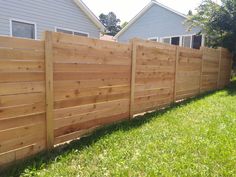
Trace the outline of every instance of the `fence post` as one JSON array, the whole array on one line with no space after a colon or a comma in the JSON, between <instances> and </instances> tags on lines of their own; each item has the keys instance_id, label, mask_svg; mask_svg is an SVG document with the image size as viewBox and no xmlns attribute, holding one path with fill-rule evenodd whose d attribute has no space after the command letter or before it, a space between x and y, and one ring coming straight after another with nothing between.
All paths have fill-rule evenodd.
<instances>
[{"instance_id":1,"label":"fence post","mask_svg":"<svg viewBox=\"0 0 236 177\"><path fill-rule=\"evenodd\" d=\"M201 94L202 88L202 79L203 71L204 57L204 48L202 47L200 48L202 55L201 63L200 74L199 87L199 94Z\"/></svg>"},{"instance_id":2,"label":"fence post","mask_svg":"<svg viewBox=\"0 0 236 177\"><path fill-rule=\"evenodd\" d=\"M45 43L45 76L46 96L46 131L47 141L46 139L47 145L47 149L50 150L54 145L54 125L53 127L54 119L54 104L53 85L53 43L52 38L53 40L52 34L53 36L52 32L48 32L48 31L44 33Z\"/></svg>"},{"instance_id":3,"label":"fence post","mask_svg":"<svg viewBox=\"0 0 236 177\"><path fill-rule=\"evenodd\" d=\"M176 100L177 88L176 90L177 84L177 74L178 70L179 58L179 48L180 47L176 46L176 50L175 65L175 73L174 78L173 93L173 102L177 101Z\"/></svg>"},{"instance_id":4,"label":"fence post","mask_svg":"<svg viewBox=\"0 0 236 177\"><path fill-rule=\"evenodd\" d=\"M132 49L131 64L131 82L130 99L130 119L132 119L134 115L134 107L135 91L135 87L136 81L135 83L136 77L136 68L137 52L137 39L132 39L131 42Z\"/></svg>"},{"instance_id":5,"label":"fence post","mask_svg":"<svg viewBox=\"0 0 236 177\"><path fill-rule=\"evenodd\" d=\"M222 47L221 47L218 49L220 54L219 56L219 60L218 73L217 87L218 90L220 87L220 80L221 72L221 68L222 54Z\"/></svg>"}]
</instances>

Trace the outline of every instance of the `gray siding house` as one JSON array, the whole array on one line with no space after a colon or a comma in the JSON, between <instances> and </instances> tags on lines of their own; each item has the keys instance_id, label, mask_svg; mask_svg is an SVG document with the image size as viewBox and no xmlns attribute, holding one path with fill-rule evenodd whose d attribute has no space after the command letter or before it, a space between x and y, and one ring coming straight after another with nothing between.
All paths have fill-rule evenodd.
<instances>
[{"instance_id":1,"label":"gray siding house","mask_svg":"<svg viewBox=\"0 0 236 177\"><path fill-rule=\"evenodd\" d=\"M116 40L120 42L127 42L131 39L136 37L164 43L178 45L193 48L198 48L205 44L202 36L195 35L200 32L201 28L195 28L190 31L187 31L187 27L184 24L185 19L186 21L187 16L167 7L160 3L154 0L152 0L147 6L128 23L126 27L121 30L115 37Z\"/></svg>"},{"instance_id":2,"label":"gray siding house","mask_svg":"<svg viewBox=\"0 0 236 177\"><path fill-rule=\"evenodd\" d=\"M0 0L0 35L9 36L21 37L25 38L40 39L43 32L47 30L52 31L62 32L75 35L87 36L96 38L100 38L100 32L105 30L105 28L100 22L97 18L81 0Z\"/></svg>"}]
</instances>

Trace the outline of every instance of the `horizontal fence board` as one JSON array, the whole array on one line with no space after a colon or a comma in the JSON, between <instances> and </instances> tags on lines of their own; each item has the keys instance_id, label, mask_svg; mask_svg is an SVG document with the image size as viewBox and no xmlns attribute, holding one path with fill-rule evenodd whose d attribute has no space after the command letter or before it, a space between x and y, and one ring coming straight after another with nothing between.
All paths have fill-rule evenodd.
<instances>
[{"instance_id":1,"label":"horizontal fence board","mask_svg":"<svg viewBox=\"0 0 236 177\"><path fill-rule=\"evenodd\" d=\"M0 59L0 72L30 72L34 71L37 72L44 71L44 62L42 61L28 61L12 60L6 60Z\"/></svg>"},{"instance_id":2,"label":"horizontal fence board","mask_svg":"<svg viewBox=\"0 0 236 177\"><path fill-rule=\"evenodd\" d=\"M53 43L55 44L62 43L76 45L80 45L82 44L87 45L91 45L97 47L104 48L113 48L117 49L118 48L122 50L127 50L127 47L131 52L131 48L129 44L121 43L116 43L109 41L99 40L97 39L84 37L78 36L75 35L75 36L70 35L61 33L54 33L53 36Z\"/></svg>"},{"instance_id":3,"label":"horizontal fence board","mask_svg":"<svg viewBox=\"0 0 236 177\"><path fill-rule=\"evenodd\" d=\"M87 121L82 123L74 124L68 127L63 127L54 131L56 132L53 134L57 135L55 136L63 134L65 135L74 132L82 130L89 129L96 127L101 127L99 126L110 124L119 121L123 120L128 119L129 115L128 111L127 113L120 114L113 116L105 117L98 119Z\"/></svg>"},{"instance_id":4,"label":"horizontal fence board","mask_svg":"<svg viewBox=\"0 0 236 177\"><path fill-rule=\"evenodd\" d=\"M68 89L69 88L73 90L74 89L92 88L101 87L111 86L120 85L129 85L130 83L130 77L126 78L112 79L114 78L108 79L98 79L82 80L70 81L72 80L66 81L54 81L54 87L55 91L63 91Z\"/></svg>"},{"instance_id":5,"label":"horizontal fence board","mask_svg":"<svg viewBox=\"0 0 236 177\"><path fill-rule=\"evenodd\" d=\"M0 75L0 83L18 82L24 82L33 81L31 82L40 81L44 81L45 76L44 73L45 72L1 72Z\"/></svg>"},{"instance_id":6,"label":"horizontal fence board","mask_svg":"<svg viewBox=\"0 0 236 177\"><path fill-rule=\"evenodd\" d=\"M63 44L65 45L56 45L54 48L54 52L55 62L62 62L66 60L67 63L71 62L75 62L84 64L88 63L93 64L109 64L126 65L130 65L130 59L131 53L129 52L121 52L113 50L103 49L97 49L92 47L81 45L82 46L67 45Z\"/></svg>"},{"instance_id":7,"label":"horizontal fence board","mask_svg":"<svg viewBox=\"0 0 236 177\"><path fill-rule=\"evenodd\" d=\"M71 107L82 105L96 103L110 101L121 99L128 99L129 97L129 93L118 93L120 94L104 95L105 96L98 95L87 97L83 97L75 99L65 100L55 101L55 109L57 109Z\"/></svg>"},{"instance_id":8,"label":"horizontal fence board","mask_svg":"<svg viewBox=\"0 0 236 177\"><path fill-rule=\"evenodd\" d=\"M18 94L8 95L0 96L0 108L3 107L13 107L21 105L25 105L32 104L32 102L36 102L34 103L40 102L44 102L45 100L45 93L26 93L24 94ZM20 92L21 92L21 90L17 91ZM17 92L16 90L15 92Z\"/></svg>"},{"instance_id":9,"label":"horizontal fence board","mask_svg":"<svg viewBox=\"0 0 236 177\"><path fill-rule=\"evenodd\" d=\"M81 72L79 73L86 72L104 73L117 73L130 72L130 66L126 65L118 65L100 64L101 65L93 64L87 64L69 63L55 63L54 66L54 71L57 72Z\"/></svg>"},{"instance_id":10,"label":"horizontal fence board","mask_svg":"<svg viewBox=\"0 0 236 177\"><path fill-rule=\"evenodd\" d=\"M63 134L65 135L55 137L55 144L59 144L69 141L74 140L78 138L82 138L81 137L86 135L87 134L91 133L99 127L94 127L92 128L87 129L71 132L73 133Z\"/></svg>"},{"instance_id":11,"label":"horizontal fence board","mask_svg":"<svg viewBox=\"0 0 236 177\"><path fill-rule=\"evenodd\" d=\"M11 151L12 150L17 149L23 146L28 146L34 144L36 142L43 141L45 138L45 134L35 133L32 133L28 134L24 136L19 137L16 139L10 139L7 141L1 142L0 153L1 154L3 152ZM42 127L42 129L45 133L45 127Z\"/></svg>"},{"instance_id":12,"label":"horizontal fence board","mask_svg":"<svg viewBox=\"0 0 236 177\"><path fill-rule=\"evenodd\" d=\"M138 104L135 105L134 111L136 114L145 112L149 111L153 111L166 106L170 104L170 102L171 104L173 99L171 98L165 98L163 99L159 99L155 101L150 102L146 102Z\"/></svg>"},{"instance_id":13,"label":"horizontal fence board","mask_svg":"<svg viewBox=\"0 0 236 177\"><path fill-rule=\"evenodd\" d=\"M61 109L55 109L54 113L55 117L55 121L57 119L68 117L69 117L73 116L90 112L93 112L97 110L104 109L108 107L108 105L113 104L119 104L126 103L127 101L127 99L123 99L125 100L117 100L104 102L98 103L87 104L85 105L72 107Z\"/></svg>"},{"instance_id":14,"label":"horizontal fence board","mask_svg":"<svg viewBox=\"0 0 236 177\"><path fill-rule=\"evenodd\" d=\"M39 41L27 39L16 38L6 37L1 36L0 44L0 48L13 48L18 49L31 50L40 51L44 51L44 41Z\"/></svg>"},{"instance_id":15,"label":"horizontal fence board","mask_svg":"<svg viewBox=\"0 0 236 177\"><path fill-rule=\"evenodd\" d=\"M25 125L30 124L44 123L45 119L45 113L41 113L37 114L37 113L33 115L23 116L22 116L6 119L8 118L4 119L0 119L0 131L14 128L19 127L21 127Z\"/></svg>"},{"instance_id":16,"label":"horizontal fence board","mask_svg":"<svg viewBox=\"0 0 236 177\"><path fill-rule=\"evenodd\" d=\"M56 101L60 100L73 99L83 97L88 97L96 95L104 96L107 95L112 95L122 93L127 93L130 91L130 87L128 86L107 86L105 87L89 88L70 90L69 87L67 91L63 91L55 92L54 96Z\"/></svg>"},{"instance_id":17,"label":"horizontal fence board","mask_svg":"<svg viewBox=\"0 0 236 177\"><path fill-rule=\"evenodd\" d=\"M56 119L55 124L55 129L58 129L62 127L70 126L74 124L85 122L87 121L99 119L103 117L107 117L112 116L123 113L127 113L129 111L128 108L129 102L127 99L126 101L121 104L122 103L115 103L117 104L110 103L108 107L108 104L107 107L102 109L97 109L91 112L83 113L85 114L80 114L63 118L59 119Z\"/></svg>"},{"instance_id":18,"label":"horizontal fence board","mask_svg":"<svg viewBox=\"0 0 236 177\"><path fill-rule=\"evenodd\" d=\"M22 147L18 149L13 150L3 154L0 154L0 166L3 165L9 164L15 161L21 160L27 157L29 157L38 153L44 150L45 148L45 141L40 141L42 142L35 142L34 144L24 147Z\"/></svg>"},{"instance_id":19,"label":"horizontal fence board","mask_svg":"<svg viewBox=\"0 0 236 177\"><path fill-rule=\"evenodd\" d=\"M18 83L0 83L0 96L4 95L8 95L21 94L34 93L45 92L45 83L43 82L21 82L20 84Z\"/></svg>"},{"instance_id":20,"label":"horizontal fence board","mask_svg":"<svg viewBox=\"0 0 236 177\"><path fill-rule=\"evenodd\" d=\"M33 103L26 105L22 105L11 107L6 107L0 108L0 120L2 119L16 117L25 115L29 115L37 113L41 113L45 112L45 104L44 102L40 102L38 103Z\"/></svg>"},{"instance_id":21,"label":"horizontal fence board","mask_svg":"<svg viewBox=\"0 0 236 177\"><path fill-rule=\"evenodd\" d=\"M31 124L25 125L21 127L12 128L10 129L2 130L0 134L0 141L1 139L0 143L2 143L9 140L18 139L18 138L26 136L30 134L40 134L41 130L43 130L45 128L45 124L43 123L39 123L37 124ZM44 131L43 133L45 133Z\"/></svg>"},{"instance_id":22,"label":"horizontal fence board","mask_svg":"<svg viewBox=\"0 0 236 177\"><path fill-rule=\"evenodd\" d=\"M0 47L0 59L7 60L22 60L39 61L43 61L44 59L44 52L42 51L26 50L13 49L3 48Z\"/></svg>"},{"instance_id":23,"label":"horizontal fence board","mask_svg":"<svg viewBox=\"0 0 236 177\"><path fill-rule=\"evenodd\" d=\"M62 80L82 80L97 79L101 78L106 79L113 79L111 78L117 79L121 79L127 77L129 77L129 73L117 73L115 72L107 74L108 73L92 72L56 72L55 71L54 76L55 81ZM1 74L0 76L1 78Z\"/></svg>"}]
</instances>

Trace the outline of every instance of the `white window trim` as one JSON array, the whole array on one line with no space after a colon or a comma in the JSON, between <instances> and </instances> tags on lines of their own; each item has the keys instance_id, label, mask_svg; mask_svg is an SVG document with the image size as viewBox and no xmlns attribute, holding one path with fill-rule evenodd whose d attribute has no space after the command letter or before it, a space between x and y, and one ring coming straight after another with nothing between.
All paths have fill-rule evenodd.
<instances>
[{"instance_id":1,"label":"white window trim","mask_svg":"<svg viewBox=\"0 0 236 177\"><path fill-rule=\"evenodd\" d=\"M180 37L180 41L179 46L182 46L182 41L184 36L191 36L191 42L190 46L191 44L190 48L192 48L192 44L193 36L197 34L187 34L185 35L181 35L169 36L165 36L160 38L160 42L163 42L163 39L167 38ZM169 44L171 44L171 39L170 42Z\"/></svg>"},{"instance_id":2,"label":"white window trim","mask_svg":"<svg viewBox=\"0 0 236 177\"><path fill-rule=\"evenodd\" d=\"M34 25L35 31L35 38L32 40L37 40L37 24L34 22L24 20L15 18L12 18L9 20L10 24L10 36L13 37L12 31L13 33L12 28L12 21L20 22L21 23L25 23L29 24Z\"/></svg>"},{"instance_id":3,"label":"white window trim","mask_svg":"<svg viewBox=\"0 0 236 177\"><path fill-rule=\"evenodd\" d=\"M204 34L202 34L202 43L201 47L204 47L205 45L205 39L206 35Z\"/></svg>"},{"instance_id":4,"label":"white window trim","mask_svg":"<svg viewBox=\"0 0 236 177\"><path fill-rule=\"evenodd\" d=\"M89 38L90 36L88 32L87 32L75 30L67 28L59 27L55 27L55 31L56 33L58 29L69 31L73 32L72 33L76 32L88 35ZM74 34L73 33L73 35L74 35Z\"/></svg>"},{"instance_id":5,"label":"white window trim","mask_svg":"<svg viewBox=\"0 0 236 177\"><path fill-rule=\"evenodd\" d=\"M156 39L157 40L153 42L159 42L159 38L157 37L149 37L148 40Z\"/></svg>"},{"instance_id":6,"label":"white window trim","mask_svg":"<svg viewBox=\"0 0 236 177\"><path fill-rule=\"evenodd\" d=\"M190 37L190 46L188 47L192 48L193 35L182 35L181 39L182 37L181 46L184 47L182 44L183 42L183 37Z\"/></svg>"},{"instance_id":7,"label":"white window trim","mask_svg":"<svg viewBox=\"0 0 236 177\"><path fill-rule=\"evenodd\" d=\"M161 41L162 43L164 38L165 39L170 38L170 44L169 42L170 46L172 41L171 40L171 39L177 37L179 37L180 41L179 39L179 46L182 46L182 37L183 36L179 35L180 36L177 35L173 36L161 37Z\"/></svg>"}]
</instances>

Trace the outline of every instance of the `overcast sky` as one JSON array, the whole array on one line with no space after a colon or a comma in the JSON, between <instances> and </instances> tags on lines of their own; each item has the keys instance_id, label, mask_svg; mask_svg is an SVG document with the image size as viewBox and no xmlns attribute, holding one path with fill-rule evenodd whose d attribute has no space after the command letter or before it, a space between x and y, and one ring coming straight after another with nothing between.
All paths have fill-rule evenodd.
<instances>
[{"instance_id":1,"label":"overcast sky","mask_svg":"<svg viewBox=\"0 0 236 177\"><path fill-rule=\"evenodd\" d=\"M102 13L103 13L107 14L108 12L113 11L122 22L131 20L136 14L150 2L150 0L83 0L83 1L93 12L96 16L98 16ZM182 13L187 14L189 10L193 10L203 1L201 0L159 0L157 1L165 5Z\"/></svg>"}]
</instances>

